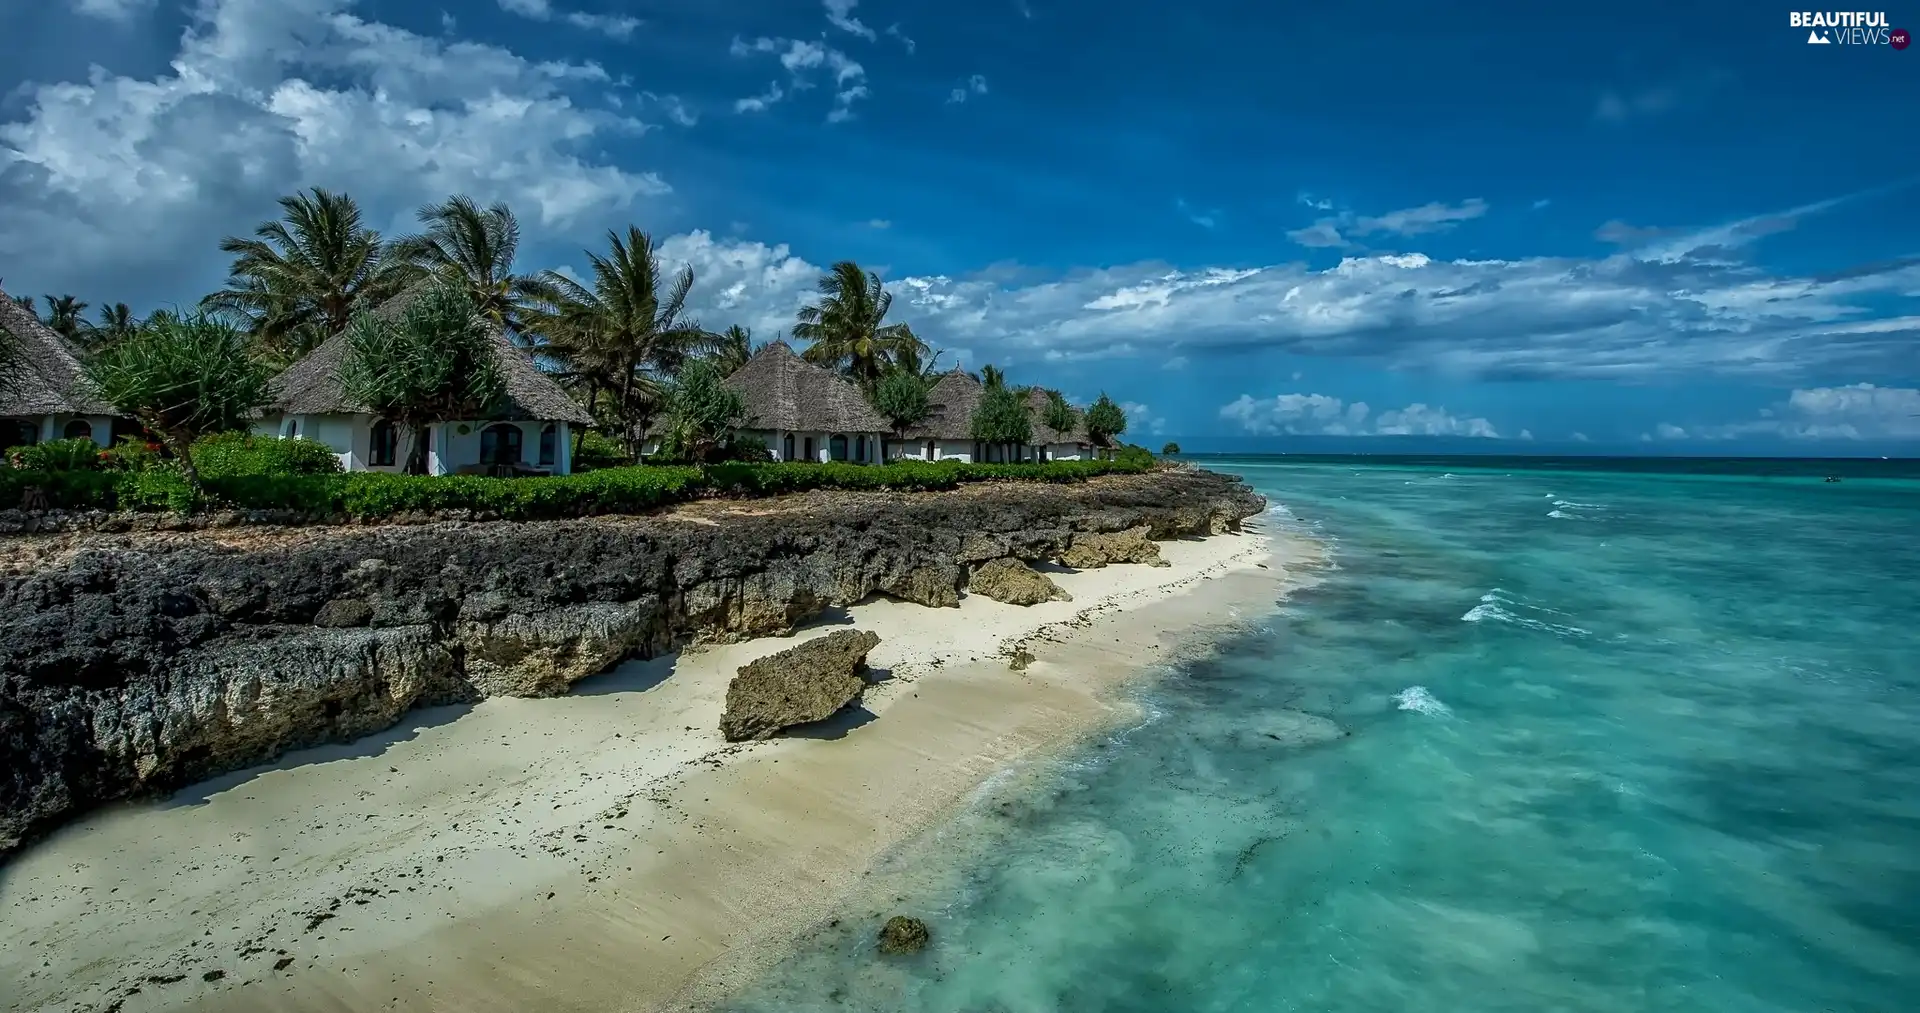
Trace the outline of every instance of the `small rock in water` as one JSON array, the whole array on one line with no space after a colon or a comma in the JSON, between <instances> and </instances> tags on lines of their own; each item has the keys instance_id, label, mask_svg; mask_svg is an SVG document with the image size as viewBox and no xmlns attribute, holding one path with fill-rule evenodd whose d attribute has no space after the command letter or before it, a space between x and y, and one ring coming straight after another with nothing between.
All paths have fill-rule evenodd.
<instances>
[{"instance_id":1,"label":"small rock in water","mask_svg":"<svg viewBox=\"0 0 1920 1013\"><path fill-rule=\"evenodd\" d=\"M1009 668L1014 671L1024 671L1036 658L1026 648L1022 647L1014 650L1009 663Z\"/></svg>"},{"instance_id":2,"label":"small rock in water","mask_svg":"<svg viewBox=\"0 0 1920 1013\"><path fill-rule=\"evenodd\" d=\"M930 935L925 924L917 919L904 916L894 916L887 921L879 934L879 948L882 953L894 954L918 952L926 946L930 939Z\"/></svg>"},{"instance_id":3,"label":"small rock in water","mask_svg":"<svg viewBox=\"0 0 1920 1013\"><path fill-rule=\"evenodd\" d=\"M205 972L202 977L203 981L210 982L218 981L225 977L225 971L216 969Z\"/></svg>"}]
</instances>

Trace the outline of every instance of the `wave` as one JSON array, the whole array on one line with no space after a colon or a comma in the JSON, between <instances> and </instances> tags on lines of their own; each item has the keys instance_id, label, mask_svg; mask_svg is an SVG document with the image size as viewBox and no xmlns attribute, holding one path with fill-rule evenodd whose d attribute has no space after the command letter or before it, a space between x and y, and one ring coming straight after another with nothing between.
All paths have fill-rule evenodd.
<instances>
[{"instance_id":1,"label":"wave","mask_svg":"<svg viewBox=\"0 0 1920 1013\"><path fill-rule=\"evenodd\" d=\"M1491 621L1550 633L1564 637L1591 637L1592 632L1581 627L1538 619L1528 613L1567 616L1563 611L1520 601L1504 589L1495 588L1480 597L1479 602L1461 617L1461 621L1477 623Z\"/></svg>"},{"instance_id":2,"label":"wave","mask_svg":"<svg viewBox=\"0 0 1920 1013\"><path fill-rule=\"evenodd\" d=\"M1556 509L1549 512L1547 516L1558 519L1576 519L1575 515L1569 514L1559 509Z\"/></svg>"},{"instance_id":3,"label":"wave","mask_svg":"<svg viewBox=\"0 0 1920 1013\"><path fill-rule=\"evenodd\" d=\"M1446 717L1452 714L1449 707L1428 691L1425 687L1416 685L1404 689L1393 695L1399 710L1411 711L1434 717Z\"/></svg>"},{"instance_id":4,"label":"wave","mask_svg":"<svg viewBox=\"0 0 1920 1013\"><path fill-rule=\"evenodd\" d=\"M1557 508L1568 509L1601 510L1607 509L1605 504L1585 503L1556 499L1553 505Z\"/></svg>"}]
</instances>

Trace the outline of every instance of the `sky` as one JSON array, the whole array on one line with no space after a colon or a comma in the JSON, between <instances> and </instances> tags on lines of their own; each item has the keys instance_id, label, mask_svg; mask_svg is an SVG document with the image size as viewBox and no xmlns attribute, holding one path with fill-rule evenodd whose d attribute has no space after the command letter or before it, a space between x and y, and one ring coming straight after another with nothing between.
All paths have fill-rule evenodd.
<instances>
[{"instance_id":1,"label":"sky","mask_svg":"<svg viewBox=\"0 0 1920 1013\"><path fill-rule=\"evenodd\" d=\"M1403 0L1365 6L1150 0L455 0L44 0L0 5L0 36L12 41L0 75L0 286L150 308L191 304L225 278L218 241L276 215L275 198L312 185L352 193L385 234L410 232L416 208L456 192L512 205L525 231L520 270L579 270L612 228L650 231L669 265L693 265L697 316L710 328L745 323L762 339L784 332L828 265L847 258L879 273L896 296L893 312L958 365L990 364L1084 402L1104 392L1127 405L1134 442L1225 449L1285 448L1296 438L1345 437L1358 449L1432 435L1506 454L1584 448L1653 453L1920 453L1920 52L1863 38L1811 46L1783 8L1683 0L1574 5L1484 1L1470 15ZM1888 28L1920 27L1918 7L1883 12Z\"/></svg>"}]
</instances>

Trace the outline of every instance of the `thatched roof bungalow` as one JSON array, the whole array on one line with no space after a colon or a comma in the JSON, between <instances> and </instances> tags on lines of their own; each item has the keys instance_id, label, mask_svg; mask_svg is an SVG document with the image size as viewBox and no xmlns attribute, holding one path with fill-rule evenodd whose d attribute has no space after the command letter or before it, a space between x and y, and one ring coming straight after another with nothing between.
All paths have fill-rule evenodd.
<instances>
[{"instance_id":1,"label":"thatched roof bungalow","mask_svg":"<svg viewBox=\"0 0 1920 1013\"><path fill-rule=\"evenodd\" d=\"M95 395L85 377L78 351L61 335L46 325L34 312L0 290L0 327L10 339L16 365L0 378L0 449L64 438L90 438L103 448L111 445L116 413Z\"/></svg>"},{"instance_id":2,"label":"thatched roof bungalow","mask_svg":"<svg viewBox=\"0 0 1920 1013\"><path fill-rule=\"evenodd\" d=\"M536 364L528 352L512 342L497 325L488 324L488 335L495 362L504 378L505 396L500 407L487 417L444 422L429 427L426 437L429 474L484 473L533 473L566 474L571 470L569 428L591 424L591 415ZM404 468L411 437L348 398L341 381L350 350L346 333L333 335L273 380L271 405L255 429L262 434L315 439L333 448L348 470L398 471ZM425 289L422 283L381 305L376 313L396 319Z\"/></svg>"},{"instance_id":3,"label":"thatched roof bungalow","mask_svg":"<svg viewBox=\"0 0 1920 1013\"><path fill-rule=\"evenodd\" d=\"M776 461L846 461L856 463L878 463L890 424L873 409L856 383L836 373L806 361L784 341L773 341L755 352L746 364L727 378L727 384L740 392L746 405L746 420L738 434L764 443Z\"/></svg>"}]
</instances>

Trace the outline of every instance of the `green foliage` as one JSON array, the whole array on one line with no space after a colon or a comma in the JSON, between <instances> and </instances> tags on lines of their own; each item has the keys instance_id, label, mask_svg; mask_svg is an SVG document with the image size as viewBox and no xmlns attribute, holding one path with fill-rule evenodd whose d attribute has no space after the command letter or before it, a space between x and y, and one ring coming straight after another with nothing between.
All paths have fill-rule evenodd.
<instances>
[{"instance_id":1,"label":"green foliage","mask_svg":"<svg viewBox=\"0 0 1920 1013\"><path fill-rule=\"evenodd\" d=\"M597 431L589 430L583 433L572 460L572 469L576 472L595 470L633 465L633 461L628 455L625 445Z\"/></svg>"},{"instance_id":2,"label":"green foliage","mask_svg":"<svg viewBox=\"0 0 1920 1013\"><path fill-rule=\"evenodd\" d=\"M101 450L90 438L69 438L7 449L5 459L24 469L42 472L64 472L98 470L102 467Z\"/></svg>"},{"instance_id":3,"label":"green foliage","mask_svg":"<svg viewBox=\"0 0 1920 1013\"><path fill-rule=\"evenodd\" d=\"M1161 454L1169 456L1173 455L1177 455L1182 452L1179 444L1176 442L1168 441L1162 448Z\"/></svg>"},{"instance_id":4,"label":"green foliage","mask_svg":"<svg viewBox=\"0 0 1920 1013\"><path fill-rule=\"evenodd\" d=\"M339 473L344 470L335 452L325 444L306 438L283 439L240 432L223 432L204 437L194 443L192 453L201 475L207 479L248 475L294 475Z\"/></svg>"},{"instance_id":5,"label":"green foliage","mask_svg":"<svg viewBox=\"0 0 1920 1013\"><path fill-rule=\"evenodd\" d=\"M929 349L906 323L884 324L893 299L875 272L864 271L853 261L838 262L819 280L820 303L801 308L791 334L796 339L810 343L802 354L808 362L845 372L865 389L871 389L888 370L897 365L918 364Z\"/></svg>"},{"instance_id":6,"label":"green foliage","mask_svg":"<svg viewBox=\"0 0 1920 1013\"><path fill-rule=\"evenodd\" d=\"M122 414L138 419L147 429L159 435L183 461L189 481L196 480L188 446L205 433L245 428L255 412L269 400L267 368L250 356L241 333L228 324L197 314L152 321L88 360L85 371L101 398Z\"/></svg>"},{"instance_id":7,"label":"green foliage","mask_svg":"<svg viewBox=\"0 0 1920 1013\"><path fill-rule=\"evenodd\" d=\"M1103 392L1098 399L1086 412L1085 420L1087 432L1096 444L1103 444L1126 431L1127 421L1124 411Z\"/></svg>"},{"instance_id":8,"label":"green foliage","mask_svg":"<svg viewBox=\"0 0 1920 1013\"><path fill-rule=\"evenodd\" d=\"M140 437L124 435L115 445L104 452L102 456L105 465L112 470L131 472L149 471L162 466L165 461L156 447Z\"/></svg>"},{"instance_id":9,"label":"green foliage","mask_svg":"<svg viewBox=\"0 0 1920 1013\"><path fill-rule=\"evenodd\" d=\"M1133 445L1127 445L1117 449L1114 454L1113 461L1127 470L1134 471L1150 470L1157 463L1154 455L1146 448Z\"/></svg>"},{"instance_id":10,"label":"green foliage","mask_svg":"<svg viewBox=\"0 0 1920 1013\"><path fill-rule=\"evenodd\" d=\"M1073 433L1079 422L1079 415L1058 391L1048 390L1047 395L1048 401L1042 420L1046 426L1060 433Z\"/></svg>"},{"instance_id":11,"label":"green foliage","mask_svg":"<svg viewBox=\"0 0 1920 1013\"><path fill-rule=\"evenodd\" d=\"M986 387L971 419L971 434L973 439L991 444L1009 444L1024 445L1032 442L1032 422L1030 413L1024 399L1018 394L1002 385Z\"/></svg>"},{"instance_id":12,"label":"green foliage","mask_svg":"<svg viewBox=\"0 0 1920 1013\"><path fill-rule=\"evenodd\" d=\"M347 399L367 406L371 412L414 434L423 433L430 424L456 419L489 417L504 395L504 381L492 348L492 339L470 296L460 287L438 283L409 304L396 322L368 312L357 313L347 331L347 356L340 378ZM425 446L417 435L407 456L407 472L418 475L425 470Z\"/></svg>"},{"instance_id":13,"label":"green foliage","mask_svg":"<svg viewBox=\"0 0 1920 1013\"><path fill-rule=\"evenodd\" d=\"M871 401L876 411L890 422L897 434L903 434L911 427L927 418L931 411L928 386L922 375L904 370L894 370L882 378L874 389Z\"/></svg>"},{"instance_id":14,"label":"green foliage","mask_svg":"<svg viewBox=\"0 0 1920 1013\"><path fill-rule=\"evenodd\" d=\"M290 511L315 521L365 520L464 512L476 517L527 520L645 512L666 505L712 495L765 496L819 489L932 491L982 481L1080 482L1103 474L1144 472L1152 462L1066 461L1041 464L970 464L907 461L884 465L723 462L706 467L639 465L552 477L412 476L367 472L289 475L227 475L206 477L207 505L216 508ZM41 489L52 507L187 512L197 505L193 490L179 470L164 466L146 471L45 473L0 468L0 505L16 504L29 486Z\"/></svg>"},{"instance_id":15,"label":"green foliage","mask_svg":"<svg viewBox=\"0 0 1920 1013\"><path fill-rule=\"evenodd\" d=\"M714 459L730 444L733 431L745 418L745 403L741 394L726 383L711 363L697 360L687 364L667 395L668 415L661 443L663 453L670 457L703 463Z\"/></svg>"}]
</instances>

